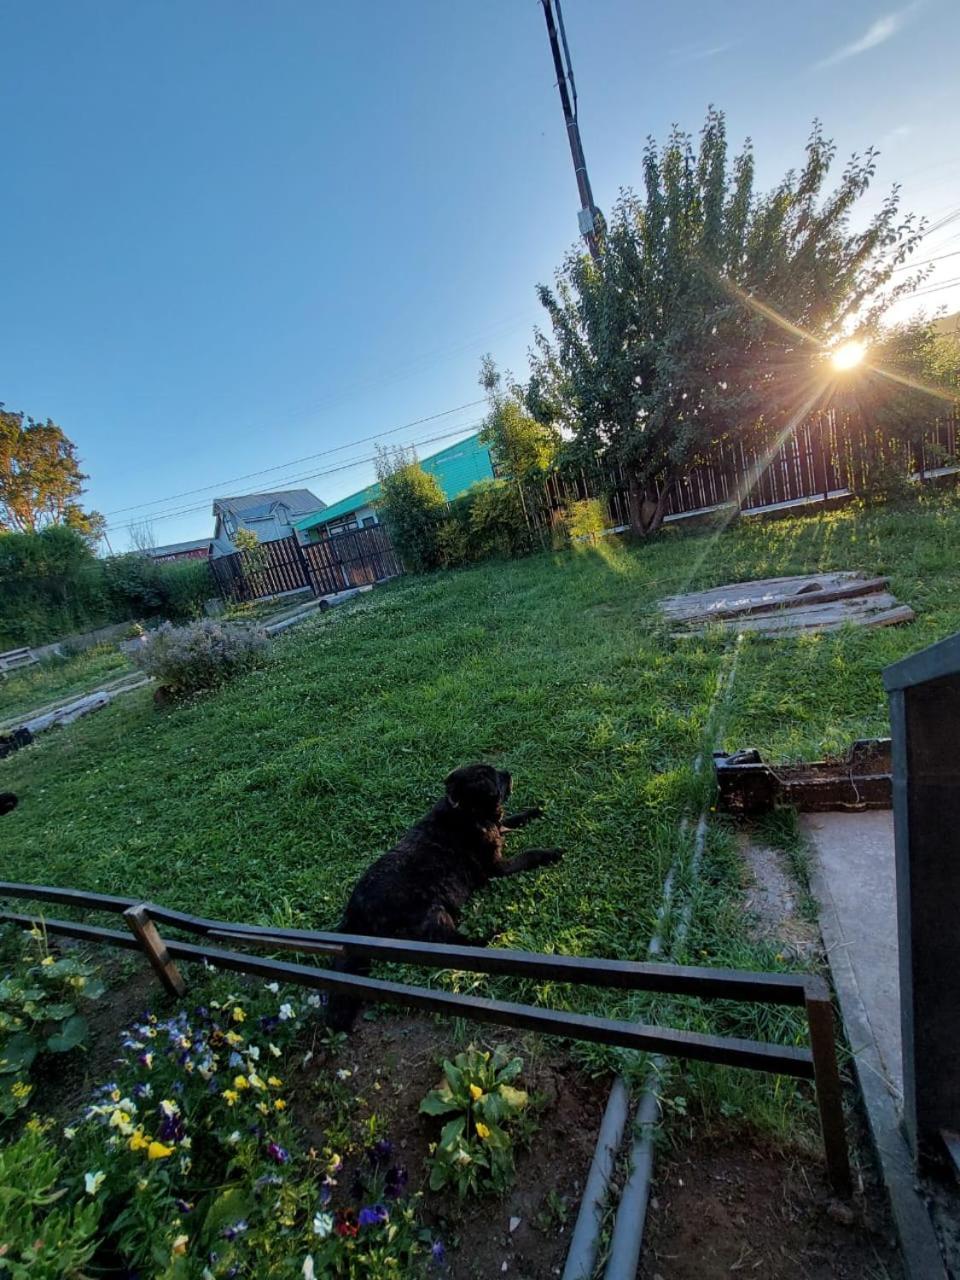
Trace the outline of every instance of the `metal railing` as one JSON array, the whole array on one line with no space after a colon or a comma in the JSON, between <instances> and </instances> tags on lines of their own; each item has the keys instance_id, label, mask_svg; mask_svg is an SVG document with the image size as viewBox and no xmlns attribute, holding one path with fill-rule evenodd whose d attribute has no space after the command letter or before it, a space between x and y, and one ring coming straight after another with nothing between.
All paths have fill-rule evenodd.
<instances>
[{"instance_id":1,"label":"metal railing","mask_svg":"<svg viewBox=\"0 0 960 1280\"><path fill-rule=\"evenodd\" d=\"M0 898L30 899L123 916L128 932L40 915L0 912L0 920L83 941L142 951L167 991L181 997L187 988L176 961L196 962L235 972L473 1020L628 1049L786 1075L814 1082L829 1178L838 1195L850 1193L850 1174L830 991L823 977L810 974L786 974L577 957L232 923L198 917L135 899L58 887L0 881ZM809 1048L687 1031L474 996L369 977L161 937L157 925L261 949L400 962L411 965L655 993L804 1007L809 1033Z\"/></svg>"}]
</instances>

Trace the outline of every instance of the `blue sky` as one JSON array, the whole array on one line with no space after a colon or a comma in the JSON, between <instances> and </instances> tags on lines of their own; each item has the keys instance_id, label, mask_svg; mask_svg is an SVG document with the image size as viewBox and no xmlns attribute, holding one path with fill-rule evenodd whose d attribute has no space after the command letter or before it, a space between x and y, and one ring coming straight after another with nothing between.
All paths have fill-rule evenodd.
<instances>
[{"instance_id":1,"label":"blue sky","mask_svg":"<svg viewBox=\"0 0 960 1280\"><path fill-rule=\"evenodd\" d=\"M5 128L0 246L0 397L8 407L58 421L77 444L90 480L86 502L108 513L114 549L128 545L127 521L150 516L158 543L205 536L213 495L304 484L331 502L372 478L370 436L423 441L473 424L480 406L401 430L393 429L478 399L477 366L484 350L520 372L538 310L533 287L549 277L576 236L576 193L540 6L533 0L371 0L363 5L295 0L47 0L0 8L0 107ZM753 137L762 186L798 162L814 115L838 141L840 160L873 142L883 150L874 203L894 180L903 183L904 206L934 218L960 207L959 4L941 0L891 7L865 2L739 0L643 5L637 0L565 0L564 11L577 79L583 136L597 204L608 208L620 186L637 181L644 137L662 137L674 121L696 132L711 101L727 112L731 140ZM931 254L960 250L960 219L928 238ZM960 276L959 257L937 263L933 284ZM926 296L926 304L960 307L960 287Z\"/></svg>"}]
</instances>

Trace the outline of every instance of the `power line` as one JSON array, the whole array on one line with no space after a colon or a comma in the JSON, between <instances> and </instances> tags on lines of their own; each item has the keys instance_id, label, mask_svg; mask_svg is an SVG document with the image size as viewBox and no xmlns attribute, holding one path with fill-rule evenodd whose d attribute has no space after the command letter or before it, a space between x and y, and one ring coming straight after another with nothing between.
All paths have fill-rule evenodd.
<instances>
[{"instance_id":1,"label":"power line","mask_svg":"<svg viewBox=\"0 0 960 1280\"><path fill-rule=\"evenodd\" d=\"M349 460L337 466L318 471L313 471L288 478L292 481L305 481L352 469L357 466L376 461L377 454ZM414 448L424 445L439 442L474 430L482 424L482 419L461 426L452 431L408 442L405 447ZM146 519L151 523L207 511L208 507L207 501L200 504L149 515ZM116 532L129 529L139 524L139 520L134 520L106 527L108 532Z\"/></svg>"},{"instance_id":2,"label":"power line","mask_svg":"<svg viewBox=\"0 0 960 1280\"><path fill-rule=\"evenodd\" d=\"M105 513L108 517L171 502L215 489L222 489L231 484L291 467L396 433L474 407L485 402L479 399L453 408L420 418L393 428L387 429L345 444L313 454L290 460L282 464L237 476L173 495L132 505ZM285 484L295 477L284 477Z\"/></svg>"},{"instance_id":3,"label":"power line","mask_svg":"<svg viewBox=\"0 0 960 1280\"><path fill-rule=\"evenodd\" d=\"M960 275L951 279L930 287L918 290L908 296L911 298L921 297L944 290L954 288L960 285Z\"/></svg>"},{"instance_id":4,"label":"power line","mask_svg":"<svg viewBox=\"0 0 960 1280\"><path fill-rule=\"evenodd\" d=\"M960 256L960 250L959 250L914 262L908 263L894 269L894 273L913 270L919 267L931 264L955 256Z\"/></svg>"}]
</instances>

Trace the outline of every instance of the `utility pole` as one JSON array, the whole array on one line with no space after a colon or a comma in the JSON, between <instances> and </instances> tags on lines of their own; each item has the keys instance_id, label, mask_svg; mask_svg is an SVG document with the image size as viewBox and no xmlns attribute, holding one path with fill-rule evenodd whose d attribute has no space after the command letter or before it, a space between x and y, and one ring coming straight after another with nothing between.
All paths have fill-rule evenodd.
<instances>
[{"instance_id":1,"label":"utility pole","mask_svg":"<svg viewBox=\"0 0 960 1280\"><path fill-rule=\"evenodd\" d=\"M596 216L598 211L594 203L579 132L577 98L572 66L563 23L560 0L541 0L549 38L581 203L578 219L580 231L594 260L599 261L599 250L596 232Z\"/></svg>"}]
</instances>

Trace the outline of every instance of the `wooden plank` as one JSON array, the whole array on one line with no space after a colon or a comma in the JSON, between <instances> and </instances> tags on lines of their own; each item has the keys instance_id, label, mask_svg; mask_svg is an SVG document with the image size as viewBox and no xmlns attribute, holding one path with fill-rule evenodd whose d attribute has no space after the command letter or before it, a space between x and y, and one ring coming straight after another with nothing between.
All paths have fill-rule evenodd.
<instances>
[{"instance_id":1,"label":"wooden plank","mask_svg":"<svg viewBox=\"0 0 960 1280\"><path fill-rule=\"evenodd\" d=\"M152 919L145 904L139 904L124 911L123 916L133 937L137 939L155 973L168 993L182 998L186 991L186 985Z\"/></svg>"},{"instance_id":2,"label":"wooden plank","mask_svg":"<svg viewBox=\"0 0 960 1280\"><path fill-rule=\"evenodd\" d=\"M875 594L879 596L889 584L889 579L882 577L867 579L856 578L852 581L816 590L806 590L802 592L773 590L769 594L765 593L758 599L748 596L728 605L721 603L693 613L684 612L679 615L686 622L717 621L732 619L786 609L801 609L851 599L861 599ZM818 585L822 579L800 579L810 588ZM676 612L664 610L671 616L678 616ZM887 595L884 599L892 601L894 597Z\"/></svg>"},{"instance_id":3,"label":"wooden plank","mask_svg":"<svg viewBox=\"0 0 960 1280\"><path fill-rule=\"evenodd\" d=\"M904 624L914 620L915 614L909 606L899 605L892 596L881 594L858 600L839 601L832 605L794 609L721 621L716 626L739 631L754 631L783 635L815 630L822 631L836 630L846 625L880 627ZM687 630L673 633L675 637L702 635L703 628L691 627Z\"/></svg>"},{"instance_id":4,"label":"wooden plank","mask_svg":"<svg viewBox=\"0 0 960 1280\"><path fill-rule=\"evenodd\" d=\"M807 588L818 586L823 590L834 590L855 583L870 582L860 571L837 571L821 574L796 575L725 584L698 592L668 597L659 602L659 607L669 618L683 620L709 617L719 610L733 611L750 608L769 603L776 604L797 598L802 602Z\"/></svg>"}]
</instances>

